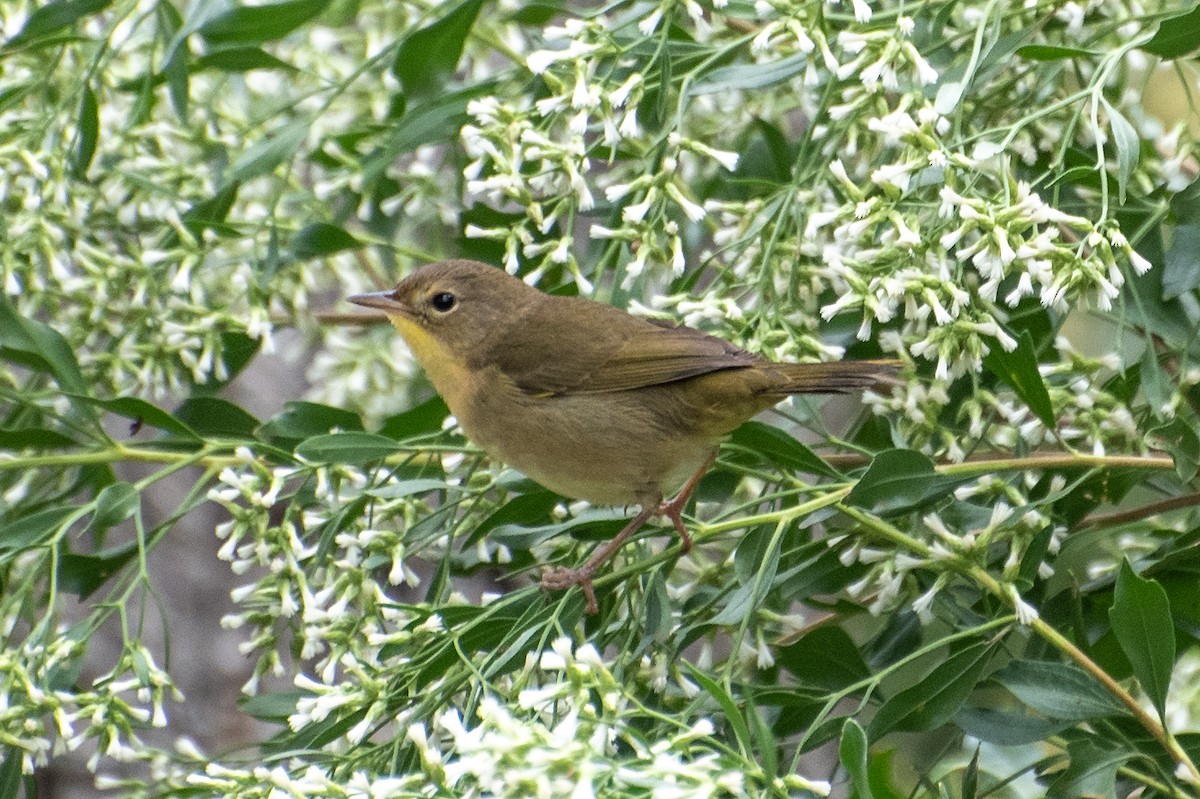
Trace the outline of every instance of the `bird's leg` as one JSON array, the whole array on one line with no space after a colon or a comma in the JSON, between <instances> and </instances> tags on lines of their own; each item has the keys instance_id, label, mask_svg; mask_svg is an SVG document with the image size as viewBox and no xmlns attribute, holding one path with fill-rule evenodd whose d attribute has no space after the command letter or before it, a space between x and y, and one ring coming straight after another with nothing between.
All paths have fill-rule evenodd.
<instances>
[{"instance_id":1,"label":"bird's leg","mask_svg":"<svg viewBox=\"0 0 1200 799\"><path fill-rule=\"evenodd\" d=\"M681 541L681 553L686 554L692 548L693 542L682 521L681 514L689 499L700 481L715 462L718 450L714 449L702 465L684 485L674 498L666 502L660 502L655 515L663 515L669 519L680 537Z\"/></svg>"},{"instance_id":2,"label":"bird's leg","mask_svg":"<svg viewBox=\"0 0 1200 799\"><path fill-rule=\"evenodd\" d=\"M660 496L656 501L645 502L636 516L612 539L597 550L582 567L571 569L559 567L545 571L541 579L542 588L558 591L577 584L585 595L585 611L589 616L599 611L593 584L594 576L599 567L614 556L629 538L654 515L665 515L671 522L681 539L681 553L687 553L694 543L682 520L681 514L696 486L716 460L718 450L714 450L705 462L670 501L663 501Z\"/></svg>"},{"instance_id":3,"label":"bird's leg","mask_svg":"<svg viewBox=\"0 0 1200 799\"><path fill-rule=\"evenodd\" d=\"M657 511L660 505L647 503L639 512L616 536L597 550L582 567L571 569L557 567L544 572L541 579L541 588L555 590L568 588L573 585L578 585L584 593L585 601L585 613L592 615L599 611L593 585L593 577L598 568L615 554L634 532L641 528Z\"/></svg>"}]
</instances>

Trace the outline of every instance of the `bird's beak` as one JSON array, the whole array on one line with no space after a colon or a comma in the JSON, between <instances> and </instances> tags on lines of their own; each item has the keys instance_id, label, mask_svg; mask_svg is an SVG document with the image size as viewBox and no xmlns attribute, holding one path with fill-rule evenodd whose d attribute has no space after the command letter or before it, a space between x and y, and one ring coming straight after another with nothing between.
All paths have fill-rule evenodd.
<instances>
[{"instance_id":1,"label":"bird's beak","mask_svg":"<svg viewBox=\"0 0 1200 799\"><path fill-rule=\"evenodd\" d=\"M391 290L354 295L347 297L347 301L361 306L379 309L391 314L409 312L408 307L400 301L397 290Z\"/></svg>"}]
</instances>

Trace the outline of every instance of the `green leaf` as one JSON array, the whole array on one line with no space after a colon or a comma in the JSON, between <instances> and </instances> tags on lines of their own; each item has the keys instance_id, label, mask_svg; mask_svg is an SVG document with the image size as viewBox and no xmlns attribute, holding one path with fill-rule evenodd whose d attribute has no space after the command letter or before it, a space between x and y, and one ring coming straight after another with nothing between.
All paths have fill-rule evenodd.
<instances>
[{"instance_id":1,"label":"green leaf","mask_svg":"<svg viewBox=\"0 0 1200 799\"><path fill-rule=\"evenodd\" d=\"M250 45L280 39L321 13L329 4L329 0L291 0L287 2L273 3L254 6L238 6L205 22L199 29L200 35L211 45L231 44Z\"/></svg>"},{"instance_id":2,"label":"green leaf","mask_svg":"<svg viewBox=\"0 0 1200 799\"><path fill-rule=\"evenodd\" d=\"M71 506L49 508L12 520L7 520L0 527L0 558L14 552L21 551L43 543L59 530L65 521L73 515L78 516L80 508Z\"/></svg>"},{"instance_id":3,"label":"green leaf","mask_svg":"<svg viewBox=\"0 0 1200 799\"><path fill-rule=\"evenodd\" d=\"M1176 473L1182 483L1190 483L1200 469L1200 436L1195 418L1188 413L1186 418L1182 415L1178 415L1168 423L1155 427L1148 431L1146 441L1152 446L1166 450L1173 458Z\"/></svg>"},{"instance_id":4,"label":"green leaf","mask_svg":"<svg viewBox=\"0 0 1200 799\"><path fill-rule=\"evenodd\" d=\"M107 486L97 495L91 525L93 535L99 535L130 518L140 510L140 494L134 486L126 482L116 482Z\"/></svg>"},{"instance_id":5,"label":"green leaf","mask_svg":"<svg viewBox=\"0 0 1200 799\"><path fill-rule=\"evenodd\" d=\"M732 445L746 449L787 470L832 477L842 476L827 464L808 447L784 431L776 427L752 420L745 423L735 430L729 440Z\"/></svg>"},{"instance_id":6,"label":"green leaf","mask_svg":"<svg viewBox=\"0 0 1200 799\"><path fill-rule=\"evenodd\" d=\"M648 648L656 644L663 644L669 641L674 627L674 604L667 591L665 579L661 570L655 570L644 579L645 587L643 607L643 621L641 635L642 645Z\"/></svg>"},{"instance_id":7,"label":"green leaf","mask_svg":"<svg viewBox=\"0 0 1200 799\"><path fill-rule=\"evenodd\" d=\"M532 26L543 26L556 16L562 13L565 0L525 0L511 11L509 16L510 20L521 25Z\"/></svg>"},{"instance_id":8,"label":"green leaf","mask_svg":"<svg viewBox=\"0 0 1200 799\"><path fill-rule=\"evenodd\" d=\"M28 449L39 450L70 448L77 445L76 441L63 433L53 429L37 427L28 427L12 429L0 428L0 450L24 450Z\"/></svg>"},{"instance_id":9,"label":"green leaf","mask_svg":"<svg viewBox=\"0 0 1200 799\"><path fill-rule=\"evenodd\" d=\"M238 705L240 710L251 717L262 721L286 723L288 717L295 713L298 700L312 695L309 691L294 690L260 694L242 699Z\"/></svg>"},{"instance_id":10,"label":"green leaf","mask_svg":"<svg viewBox=\"0 0 1200 799\"><path fill-rule=\"evenodd\" d=\"M867 567L857 562L848 567L839 560L840 551L826 545L824 541L817 541L814 547L807 546L798 552L797 562L782 570L777 576L775 590L781 600L789 601L795 599L804 600L817 595L837 593L865 574ZM819 512L809 519L815 520L823 518Z\"/></svg>"},{"instance_id":11,"label":"green leaf","mask_svg":"<svg viewBox=\"0 0 1200 799\"><path fill-rule=\"evenodd\" d=\"M720 611L708 617L708 622L715 626L725 626L743 623L746 619L755 615L757 608L752 585L740 585L722 598Z\"/></svg>"},{"instance_id":12,"label":"green leaf","mask_svg":"<svg viewBox=\"0 0 1200 799\"><path fill-rule=\"evenodd\" d=\"M1042 61L1052 61L1076 58L1090 59L1102 54L1089 50L1078 48L1049 45L1026 45L1017 49L1016 55L1027 59Z\"/></svg>"},{"instance_id":13,"label":"green leaf","mask_svg":"<svg viewBox=\"0 0 1200 799\"><path fill-rule=\"evenodd\" d=\"M1031 715L979 707L964 707L955 714L954 721L964 732L983 741L1003 746L1018 746L1041 742L1069 727L1072 722L1056 719L1047 719Z\"/></svg>"},{"instance_id":14,"label":"green leaf","mask_svg":"<svg viewBox=\"0 0 1200 799\"><path fill-rule=\"evenodd\" d=\"M972 478L941 475L936 472L932 461L923 454L912 450L894 449L877 454L866 471L845 499L847 503L881 515L892 515L911 511L921 506L941 499L951 493L955 487Z\"/></svg>"},{"instance_id":15,"label":"green leaf","mask_svg":"<svg viewBox=\"0 0 1200 799\"><path fill-rule=\"evenodd\" d=\"M1018 346L1014 351L1008 352L998 345L992 347L984 360L985 368L1012 388L1044 425L1051 430L1056 429L1056 420L1048 391L1038 368L1038 359L1031 335L1027 329L1018 336Z\"/></svg>"},{"instance_id":16,"label":"green leaf","mask_svg":"<svg viewBox=\"0 0 1200 799\"><path fill-rule=\"evenodd\" d=\"M693 680L718 703L733 731L743 754L747 756L754 756L755 748L747 723L731 695L719 684L709 676L686 661L683 661L689 676Z\"/></svg>"},{"instance_id":17,"label":"green leaf","mask_svg":"<svg viewBox=\"0 0 1200 799\"><path fill-rule=\"evenodd\" d=\"M370 497L363 495L356 498L345 505L321 527L317 535L318 546L316 556L317 562L324 562L332 550L337 535L345 529L363 513L370 501Z\"/></svg>"},{"instance_id":18,"label":"green leaf","mask_svg":"<svg viewBox=\"0 0 1200 799\"><path fill-rule=\"evenodd\" d=\"M99 124L98 107L95 94L89 86L85 86L81 100L78 120L76 145L71 164L72 174L79 179L84 179L95 154L98 140Z\"/></svg>"},{"instance_id":19,"label":"green leaf","mask_svg":"<svg viewBox=\"0 0 1200 799\"><path fill-rule=\"evenodd\" d=\"M1200 288L1200 223L1190 222L1170 227L1171 241L1165 255L1162 276L1162 285L1165 298L1172 299Z\"/></svg>"},{"instance_id":20,"label":"green leaf","mask_svg":"<svg viewBox=\"0 0 1200 799\"><path fill-rule=\"evenodd\" d=\"M774 579L778 565L780 543L775 525L763 525L748 530L738 541L734 554L734 564L733 576L740 585L748 585L758 581L769 586Z\"/></svg>"},{"instance_id":21,"label":"green leaf","mask_svg":"<svg viewBox=\"0 0 1200 799\"><path fill-rule=\"evenodd\" d=\"M620 508L592 508L560 523L525 525L514 523L501 524L490 529L487 534L489 539L517 551L527 551L544 541L568 532L582 539L611 540L629 521ZM710 623L717 625L730 622L724 621L718 616L710 619ZM482 536L475 530L469 540L476 541Z\"/></svg>"},{"instance_id":22,"label":"green leaf","mask_svg":"<svg viewBox=\"0 0 1200 799\"><path fill-rule=\"evenodd\" d=\"M429 95L440 89L456 70L464 48L465 42L483 4L482 0L467 0L453 8L439 20L410 34L398 48L392 70L407 95Z\"/></svg>"},{"instance_id":23,"label":"green leaf","mask_svg":"<svg viewBox=\"0 0 1200 799\"><path fill-rule=\"evenodd\" d=\"M326 434L335 431L363 431L363 425L358 414L343 409L317 403L301 401L288 401L281 412L267 420L256 432L260 437L279 439L298 442L316 435Z\"/></svg>"},{"instance_id":24,"label":"green leaf","mask_svg":"<svg viewBox=\"0 0 1200 799\"><path fill-rule=\"evenodd\" d=\"M362 464L381 460L402 450L395 440L381 435L357 431L350 431L313 436L301 443L295 450L297 455L311 462L322 463L335 463Z\"/></svg>"},{"instance_id":25,"label":"green leaf","mask_svg":"<svg viewBox=\"0 0 1200 799\"><path fill-rule=\"evenodd\" d=\"M839 626L825 625L816 628L793 643L776 650L776 662L794 676L803 685L815 686L831 692L841 690L870 676L871 672L861 655L858 647L846 632Z\"/></svg>"},{"instance_id":26,"label":"green leaf","mask_svg":"<svg viewBox=\"0 0 1200 799\"><path fill-rule=\"evenodd\" d=\"M1073 740L1067 745L1071 763L1049 786L1046 793L1048 799L1076 799L1080 797L1116 799L1116 778L1118 769L1134 756L1133 753L1100 748L1092 739Z\"/></svg>"},{"instance_id":27,"label":"green leaf","mask_svg":"<svg viewBox=\"0 0 1200 799\"><path fill-rule=\"evenodd\" d=\"M757 706L752 688L747 686L745 694L746 714L755 744L753 752L766 780L773 782L779 775L779 743ZM666 596L665 580L656 572L659 581L662 585L662 594ZM666 620L667 629L663 635L669 634L671 619Z\"/></svg>"},{"instance_id":28,"label":"green leaf","mask_svg":"<svg viewBox=\"0 0 1200 799\"><path fill-rule=\"evenodd\" d=\"M194 60L193 71L214 70L232 73L243 73L256 70L276 70L292 72L298 71L296 67L268 53L260 48L252 46L226 48L209 53Z\"/></svg>"},{"instance_id":29,"label":"green leaf","mask_svg":"<svg viewBox=\"0 0 1200 799\"><path fill-rule=\"evenodd\" d=\"M107 400L102 400L91 397L76 397L110 412L163 431L172 433L185 438L200 440L201 436L188 425L164 410L146 401L136 397L123 397Z\"/></svg>"},{"instance_id":30,"label":"green leaf","mask_svg":"<svg viewBox=\"0 0 1200 799\"><path fill-rule=\"evenodd\" d=\"M1162 21L1155 36L1148 42L1141 46L1143 50L1166 59L1175 59L1189 54L1200 48L1200 4L1187 12Z\"/></svg>"},{"instance_id":31,"label":"green leaf","mask_svg":"<svg viewBox=\"0 0 1200 799\"><path fill-rule=\"evenodd\" d=\"M172 106L181 122L187 124L188 111L190 95L189 88L191 53L188 43L184 41L181 46L175 49L170 57L164 64L162 68L162 75L167 84Z\"/></svg>"},{"instance_id":32,"label":"green leaf","mask_svg":"<svg viewBox=\"0 0 1200 799\"><path fill-rule=\"evenodd\" d=\"M1124 203L1129 182L1140 159L1141 140L1135 129L1121 113L1105 99L1104 104L1107 111L1117 151L1119 189L1118 197L1120 203Z\"/></svg>"},{"instance_id":33,"label":"green leaf","mask_svg":"<svg viewBox=\"0 0 1200 799\"><path fill-rule=\"evenodd\" d=\"M415 478L385 485L379 488L364 490L365 495L379 499L396 499L439 491L457 492L463 490L462 486L449 484L444 480L429 478Z\"/></svg>"},{"instance_id":34,"label":"green leaf","mask_svg":"<svg viewBox=\"0 0 1200 799\"><path fill-rule=\"evenodd\" d=\"M690 86L689 93L694 96L712 93L761 89L783 82L802 72L808 64L808 55L801 53L764 64L741 64L716 68L704 74Z\"/></svg>"},{"instance_id":35,"label":"green leaf","mask_svg":"<svg viewBox=\"0 0 1200 799\"><path fill-rule=\"evenodd\" d=\"M493 530L506 525L532 525L544 523L559 500L558 495L545 490L536 490L517 495L491 514L473 530L463 546L468 547L476 543Z\"/></svg>"},{"instance_id":36,"label":"green leaf","mask_svg":"<svg viewBox=\"0 0 1200 799\"><path fill-rule=\"evenodd\" d=\"M235 162L230 172L231 179L235 182L242 182L272 172L281 164L292 159L308 134L309 126L308 122L303 120L294 120L283 125L244 151Z\"/></svg>"},{"instance_id":37,"label":"green leaf","mask_svg":"<svg viewBox=\"0 0 1200 799\"><path fill-rule=\"evenodd\" d=\"M1030 708L1051 718L1069 721L1084 721L1122 714L1126 709L1083 670L1070 664L1031 660L1015 660L993 676L999 683Z\"/></svg>"},{"instance_id":38,"label":"green leaf","mask_svg":"<svg viewBox=\"0 0 1200 799\"><path fill-rule=\"evenodd\" d=\"M1181 348L1190 346L1194 339L1196 331L1189 308L1179 299L1168 299L1164 297L1163 276L1165 257L1162 226L1156 225L1149 228L1137 245L1138 252L1151 263L1153 268L1140 275L1134 273L1128 275L1122 290L1121 313L1128 315L1128 323L1144 329L1146 333L1161 337L1169 348ZM1139 217L1131 217L1128 224L1137 225Z\"/></svg>"},{"instance_id":39,"label":"green leaf","mask_svg":"<svg viewBox=\"0 0 1200 799\"><path fill-rule=\"evenodd\" d=\"M998 71L1003 68L1011 69L1011 57L1029 40L1035 36L1036 30L1028 26L1000 35L991 34L987 37L975 74L967 76L971 82L977 82L990 73ZM963 64L950 71L953 74L965 69L967 65Z\"/></svg>"},{"instance_id":40,"label":"green leaf","mask_svg":"<svg viewBox=\"0 0 1200 799\"><path fill-rule=\"evenodd\" d=\"M262 341L238 330L226 330L220 334L220 356L225 367L225 376L219 376L215 372L210 374L206 382L194 385L192 391L193 395L213 395L233 381L249 364L259 352Z\"/></svg>"},{"instance_id":41,"label":"green leaf","mask_svg":"<svg viewBox=\"0 0 1200 799\"><path fill-rule=\"evenodd\" d=\"M961 799L977 799L978 795L978 782L979 764L980 746L977 744L972 758L963 773L960 790L960 795Z\"/></svg>"},{"instance_id":42,"label":"green leaf","mask_svg":"<svg viewBox=\"0 0 1200 799\"><path fill-rule=\"evenodd\" d=\"M1165 703L1176 653L1175 634L1168 597L1162 586L1156 580L1140 578L1125 559L1122 564L1116 583L1113 604L1109 611L1113 632L1130 663L1141 687L1152 700L1161 718L1165 712Z\"/></svg>"},{"instance_id":43,"label":"green leaf","mask_svg":"<svg viewBox=\"0 0 1200 799\"><path fill-rule=\"evenodd\" d=\"M107 582L110 578L124 567L138 552L138 542L135 540L101 553L89 554L66 553L59 558L58 576L60 588L76 595L81 599L85 599Z\"/></svg>"},{"instance_id":44,"label":"green leaf","mask_svg":"<svg viewBox=\"0 0 1200 799\"><path fill-rule=\"evenodd\" d=\"M22 765L24 754L21 750L15 747L9 747L0 766L0 799L17 799L21 794L22 778L23 772ZM27 793L26 797L35 797L35 794Z\"/></svg>"},{"instance_id":45,"label":"green leaf","mask_svg":"<svg viewBox=\"0 0 1200 799\"><path fill-rule=\"evenodd\" d=\"M252 439L259 422L255 417L240 407L226 400L214 397L200 396L187 399L176 409L175 416L202 436Z\"/></svg>"},{"instance_id":46,"label":"green leaf","mask_svg":"<svg viewBox=\"0 0 1200 799\"><path fill-rule=\"evenodd\" d=\"M28 367L51 374L63 392L70 394L87 394L87 388L72 348L61 334L49 326L37 321L20 316L14 306L4 297L0 297L0 355Z\"/></svg>"},{"instance_id":47,"label":"green leaf","mask_svg":"<svg viewBox=\"0 0 1200 799\"><path fill-rule=\"evenodd\" d=\"M843 726L839 747L839 759L850 778L855 798L860 799L873 799L868 765L869 757L869 749L867 733L854 719L847 719Z\"/></svg>"},{"instance_id":48,"label":"green leaf","mask_svg":"<svg viewBox=\"0 0 1200 799\"><path fill-rule=\"evenodd\" d=\"M361 248L365 245L341 227L327 223L312 223L299 230L293 235L289 244L292 256L299 260L304 260L326 256L342 251Z\"/></svg>"},{"instance_id":49,"label":"green leaf","mask_svg":"<svg viewBox=\"0 0 1200 799\"><path fill-rule=\"evenodd\" d=\"M449 411L441 397L436 396L409 410L389 418L385 421L380 430L381 434L393 439L402 440L425 434L440 432Z\"/></svg>"},{"instance_id":50,"label":"green leaf","mask_svg":"<svg viewBox=\"0 0 1200 799\"><path fill-rule=\"evenodd\" d=\"M1140 388L1151 413L1157 418L1161 419L1165 417L1164 409L1170 406L1171 398L1175 389L1174 382L1166 373L1159 361L1159 355L1156 349L1152 344L1148 344L1145 348L1139 363Z\"/></svg>"},{"instance_id":51,"label":"green leaf","mask_svg":"<svg viewBox=\"0 0 1200 799\"><path fill-rule=\"evenodd\" d=\"M882 705L870 725L870 737L877 740L890 731L922 731L936 728L948 721L958 710L980 680L994 650L993 645L986 642L977 642L952 655L917 683L893 696Z\"/></svg>"},{"instance_id":52,"label":"green leaf","mask_svg":"<svg viewBox=\"0 0 1200 799\"><path fill-rule=\"evenodd\" d=\"M5 44L6 48L38 38L70 26L84 17L98 13L112 4L112 0L56 0L36 8L29 16L21 30Z\"/></svg>"},{"instance_id":53,"label":"green leaf","mask_svg":"<svg viewBox=\"0 0 1200 799\"><path fill-rule=\"evenodd\" d=\"M887 618L885 625L863 648L863 653L870 666L877 669L885 665L892 664L907 656L920 645L923 637L923 627L916 613L909 608L902 608Z\"/></svg>"},{"instance_id":54,"label":"green leaf","mask_svg":"<svg viewBox=\"0 0 1200 799\"><path fill-rule=\"evenodd\" d=\"M477 96L493 91L496 84L490 80L452 92L437 93L416 107L409 107L395 123L386 141L366 159L363 171L365 184L370 185L382 177L397 157L430 143L448 141L457 137L462 126L469 118L466 111L467 103Z\"/></svg>"},{"instance_id":55,"label":"green leaf","mask_svg":"<svg viewBox=\"0 0 1200 799\"><path fill-rule=\"evenodd\" d=\"M226 227L225 220L235 201L240 187L240 183L234 182L224 186L214 195L210 198L196 203L181 215L181 222L193 236L199 238L206 229L221 229Z\"/></svg>"}]
</instances>

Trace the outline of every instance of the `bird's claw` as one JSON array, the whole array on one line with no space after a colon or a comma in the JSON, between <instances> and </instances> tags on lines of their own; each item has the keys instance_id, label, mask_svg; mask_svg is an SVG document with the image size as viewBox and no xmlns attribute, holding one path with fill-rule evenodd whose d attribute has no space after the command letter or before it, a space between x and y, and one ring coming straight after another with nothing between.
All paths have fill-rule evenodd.
<instances>
[{"instance_id":1,"label":"bird's claw","mask_svg":"<svg viewBox=\"0 0 1200 799\"><path fill-rule=\"evenodd\" d=\"M540 585L544 590L564 590L573 586L579 586L584 595L585 601L585 613L590 616L598 612L598 603L596 599L593 582L593 570L585 568L571 569L561 567L547 568L542 574Z\"/></svg>"}]
</instances>

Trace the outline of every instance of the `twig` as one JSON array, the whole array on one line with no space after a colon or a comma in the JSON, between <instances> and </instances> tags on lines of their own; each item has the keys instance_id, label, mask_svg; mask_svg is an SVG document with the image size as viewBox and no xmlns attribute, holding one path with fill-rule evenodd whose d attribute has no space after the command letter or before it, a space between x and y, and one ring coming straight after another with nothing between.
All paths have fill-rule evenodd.
<instances>
[{"instance_id":1,"label":"twig","mask_svg":"<svg viewBox=\"0 0 1200 799\"><path fill-rule=\"evenodd\" d=\"M1200 505L1200 494L1191 494L1173 497L1127 510L1093 515L1081 521L1075 530L1082 530L1106 527L1112 527L1140 520L1171 511Z\"/></svg>"}]
</instances>

